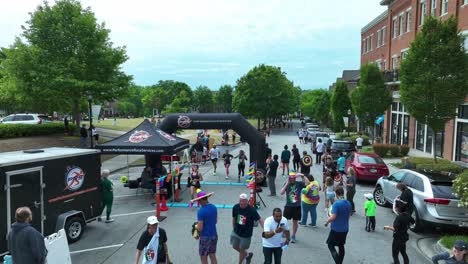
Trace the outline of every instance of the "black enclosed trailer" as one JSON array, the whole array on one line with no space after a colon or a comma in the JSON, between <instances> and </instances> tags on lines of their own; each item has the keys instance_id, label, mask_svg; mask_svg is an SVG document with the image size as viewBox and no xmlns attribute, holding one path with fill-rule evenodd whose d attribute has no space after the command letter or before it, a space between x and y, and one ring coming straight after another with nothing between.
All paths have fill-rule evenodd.
<instances>
[{"instance_id":1,"label":"black enclosed trailer","mask_svg":"<svg viewBox=\"0 0 468 264\"><path fill-rule=\"evenodd\" d=\"M100 174L101 166L99 150L70 148L46 148L41 150L8 152L0 153L0 257L7 252L7 235L15 218L15 209L25 205L32 209L33 217L32 225L45 236L54 233L63 228L65 229L69 242L74 242L80 239L85 227L86 223L96 220L102 209L100 186Z\"/></svg>"}]
</instances>

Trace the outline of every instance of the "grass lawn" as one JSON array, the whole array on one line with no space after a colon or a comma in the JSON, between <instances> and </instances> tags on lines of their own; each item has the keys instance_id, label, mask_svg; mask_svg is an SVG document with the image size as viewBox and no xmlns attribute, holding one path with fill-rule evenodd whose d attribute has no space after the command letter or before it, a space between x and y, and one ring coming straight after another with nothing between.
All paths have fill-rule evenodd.
<instances>
[{"instance_id":1,"label":"grass lawn","mask_svg":"<svg viewBox=\"0 0 468 264\"><path fill-rule=\"evenodd\" d=\"M441 244L447 248L450 249L453 247L454 241L459 240L468 241L468 236L466 235L448 235L441 238Z\"/></svg>"},{"instance_id":2,"label":"grass lawn","mask_svg":"<svg viewBox=\"0 0 468 264\"><path fill-rule=\"evenodd\" d=\"M374 153L374 151L372 147L373 146L363 146L360 152L367 153Z\"/></svg>"}]
</instances>

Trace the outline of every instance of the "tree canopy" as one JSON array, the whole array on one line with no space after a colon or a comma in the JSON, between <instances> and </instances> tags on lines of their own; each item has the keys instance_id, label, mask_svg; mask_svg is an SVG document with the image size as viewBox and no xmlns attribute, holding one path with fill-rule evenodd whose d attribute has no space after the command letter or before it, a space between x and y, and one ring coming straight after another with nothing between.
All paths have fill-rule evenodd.
<instances>
[{"instance_id":1,"label":"tree canopy","mask_svg":"<svg viewBox=\"0 0 468 264\"><path fill-rule=\"evenodd\" d=\"M104 24L98 24L94 13L88 8L82 8L80 2L72 0L59 0L52 6L45 2L30 14L30 18L23 27L23 39L17 38L14 44L9 48L4 50L7 59L2 63L10 80L14 82L18 92L26 95L34 101L34 106L45 111L58 110L69 110L71 106L76 122L79 123L80 104L86 101L87 96L91 95L94 100L109 100L125 93L131 80L131 76L127 75L121 70L121 66L128 58L124 47L113 47L109 37L109 31Z\"/></svg>"},{"instance_id":2,"label":"tree canopy","mask_svg":"<svg viewBox=\"0 0 468 264\"><path fill-rule=\"evenodd\" d=\"M233 96L233 87L229 85L224 85L219 88L219 89L215 97L215 99L218 111L223 112L229 113L232 112Z\"/></svg>"},{"instance_id":3,"label":"tree canopy","mask_svg":"<svg viewBox=\"0 0 468 264\"><path fill-rule=\"evenodd\" d=\"M349 97L349 93L346 81L338 80L336 85L331 97L330 104L333 120L333 130L336 132L341 132L345 126L343 118L348 115L348 110L351 109L351 105Z\"/></svg>"},{"instance_id":4,"label":"tree canopy","mask_svg":"<svg viewBox=\"0 0 468 264\"><path fill-rule=\"evenodd\" d=\"M142 98L142 102L147 115L151 115L153 113L153 109L157 109L159 113L164 112L169 105L179 96L179 103L183 102L189 104L182 107L190 110L193 98L193 93L190 87L185 83L176 81L168 80L163 81L161 80L155 85L147 87L144 90ZM183 90L185 93L182 94Z\"/></svg>"},{"instance_id":5,"label":"tree canopy","mask_svg":"<svg viewBox=\"0 0 468 264\"><path fill-rule=\"evenodd\" d=\"M457 21L453 16L445 21L430 17L425 22L422 30L411 44L407 57L401 62L400 75L401 82L400 91L401 100L409 113L419 122L427 125L436 133L443 130L446 123L455 117L457 107L464 102L464 98L468 93L468 56L464 47L464 36L458 32Z\"/></svg>"},{"instance_id":6,"label":"tree canopy","mask_svg":"<svg viewBox=\"0 0 468 264\"><path fill-rule=\"evenodd\" d=\"M201 113L203 113L212 112L214 108L214 99L213 92L206 86L198 86L194 92L194 101L193 105L196 110Z\"/></svg>"},{"instance_id":7,"label":"tree canopy","mask_svg":"<svg viewBox=\"0 0 468 264\"><path fill-rule=\"evenodd\" d=\"M306 91L302 94L301 101L301 110L305 115L310 117L316 121L320 122L322 124L326 124L329 122L330 112L330 98L331 96L329 91L322 89L315 89L313 90Z\"/></svg>"}]
</instances>

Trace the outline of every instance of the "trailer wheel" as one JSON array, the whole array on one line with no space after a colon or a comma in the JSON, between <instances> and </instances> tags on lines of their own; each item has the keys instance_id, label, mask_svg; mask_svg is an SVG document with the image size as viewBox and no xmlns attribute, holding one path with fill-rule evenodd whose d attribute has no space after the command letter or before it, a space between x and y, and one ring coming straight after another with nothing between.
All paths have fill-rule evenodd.
<instances>
[{"instance_id":1,"label":"trailer wheel","mask_svg":"<svg viewBox=\"0 0 468 264\"><path fill-rule=\"evenodd\" d=\"M73 243L79 240L81 237L84 231L85 224L84 220L81 217L75 216L68 219L67 220L65 226L65 230L67 237L67 239L69 243Z\"/></svg>"}]
</instances>

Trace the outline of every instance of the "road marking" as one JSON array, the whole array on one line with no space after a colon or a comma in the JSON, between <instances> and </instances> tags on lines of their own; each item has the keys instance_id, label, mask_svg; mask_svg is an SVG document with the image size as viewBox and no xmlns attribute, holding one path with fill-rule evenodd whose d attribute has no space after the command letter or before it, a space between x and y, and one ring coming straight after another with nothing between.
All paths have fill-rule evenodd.
<instances>
[{"instance_id":1,"label":"road marking","mask_svg":"<svg viewBox=\"0 0 468 264\"><path fill-rule=\"evenodd\" d=\"M154 213L156 211L154 210L149 210L147 211L143 211L128 213L122 214L112 215L112 217L115 217L126 216L140 214L150 213Z\"/></svg>"},{"instance_id":2,"label":"road marking","mask_svg":"<svg viewBox=\"0 0 468 264\"><path fill-rule=\"evenodd\" d=\"M117 247L121 247L125 244L115 244L117 245L112 245L99 247L87 249L81 250L70 252L70 254L76 254L86 252L99 250L111 248Z\"/></svg>"}]
</instances>

